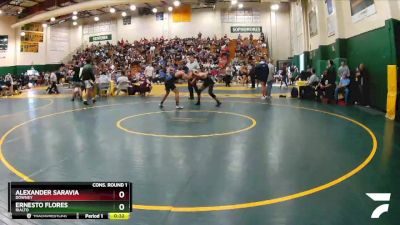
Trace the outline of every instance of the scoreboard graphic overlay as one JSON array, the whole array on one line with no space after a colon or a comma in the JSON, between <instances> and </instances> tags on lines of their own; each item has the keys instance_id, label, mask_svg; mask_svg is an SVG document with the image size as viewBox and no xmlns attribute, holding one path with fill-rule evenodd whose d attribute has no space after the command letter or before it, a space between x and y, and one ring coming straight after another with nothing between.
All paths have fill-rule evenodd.
<instances>
[{"instance_id":1,"label":"scoreboard graphic overlay","mask_svg":"<svg viewBox=\"0 0 400 225\"><path fill-rule=\"evenodd\" d=\"M33 183L19 182L10 182L8 185L9 198L8 199L8 210L12 215L12 219L109 219L114 220L129 219L132 208L132 183L128 182L37 182Z\"/></svg>"}]
</instances>

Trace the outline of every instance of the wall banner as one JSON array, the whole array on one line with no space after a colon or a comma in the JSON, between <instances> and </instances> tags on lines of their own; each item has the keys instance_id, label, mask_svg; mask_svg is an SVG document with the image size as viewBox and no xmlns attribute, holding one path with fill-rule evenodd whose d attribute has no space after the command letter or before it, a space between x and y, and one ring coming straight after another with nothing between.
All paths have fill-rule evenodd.
<instances>
[{"instance_id":1,"label":"wall banner","mask_svg":"<svg viewBox=\"0 0 400 225\"><path fill-rule=\"evenodd\" d=\"M350 0L350 4L351 10L352 19L353 23L357 22L376 13L376 9L374 4L374 0Z\"/></svg>"},{"instance_id":2,"label":"wall banner","mask_svg":"<svg viewBox=\"0 0 400 225\"><path fill-rule=\"evenodd\" d=\"M123 25L131 25L132 19L132 17L131 16L127 16L123 18Z\"/></svg>"},{"instance_id":3,"label":"wall banner","mask_svg":"<svg viewBox=\"0 0 400 225\"><path fill-rule=\"evenodd\" d=\"M160 12L156 13L155 17L156 15L156 21L163 21L164 19L164 13L163 12Z\"/></svg>"},{"instance_id":4,"label":"wall banner","mask_svg":"<svg viewBox=\"0 0 400 225\"><path fill-rule=\"evenodd\" d=\"M89 37L89 42L94 42L105 41L112 40L112 36L110 33L109 35L105 35L93 36Z\"/></svg>"},{"instance_id":5,"label":"wall banner","mask_svg":"<svg viewBox=\"0 0 400 225\"><path fill-rule=\"evenodd\" d=\"M41 23L32 23L24 25L21 29L23 31L30 31L43 32L43 27Z\"/></svg>"},{"instance_id":6,"label":"wall banner","mask_svg":"<svg viewBox=\"0 0 400 225\"><path fill-rule=\"evenodd\" d=\"M262 33L262 27L260 26L232 26L231 29L231 33Z\"/></svg>"},{"instance_id":7,"label":"wall banner","mask_svg":"<svg viewBox=\"0 0 400 225\"><path fill-rule=\"evenodd\" d=\"M21 37L21 41L30 42L43 42L43 33L41 32L25 31L25 36Z\"/></svg>"},{"instance_id":8,"label":"wall banner","mask_svg":"<svg viewBox=\"0 0 400 225\"><path fill-rule=\"evenodd\" d=\"M0 35L0 51L4 50L2 51L4 51L8 49L8 35Z\"/></svg>"},{"instance_id":9,"label":"wall banner","mask_svg":"<svg viewBox=\"0 0 400 225\"><path fill-rule=\"evenodd\" d=\"M310 37L313 37L317 35L318 33L318 29L317 18L316 9L312 9L309 13L309 27Z\"/></svg>"},{"instance_id":10,"label":"wall banner","mask_svg":"<svg viewBox=\"0 0 400 225\"><path fill-rule=\"evenodd\" d=\"M334 15L331 15L327 17L327 23L328 37L332 36L336 34L336 30L335 17Z\"/></svg>"},{"instance_id":11,"label":"wall banner","mask_svg":"<svg viewBox=\"0 0 400 225\"><path fill-rule=\"evenodd\" d=\"M21 42L21 47L20 52L21 52L38 53L39 51L39 43L37 42Z\"/></svg>"}]
</instances>

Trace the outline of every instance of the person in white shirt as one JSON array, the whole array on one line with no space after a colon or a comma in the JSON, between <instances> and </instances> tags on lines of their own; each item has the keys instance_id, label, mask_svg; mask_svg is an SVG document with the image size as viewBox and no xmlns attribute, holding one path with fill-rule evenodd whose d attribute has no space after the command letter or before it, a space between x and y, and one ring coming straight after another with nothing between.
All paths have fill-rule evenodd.
<instances>
[{"instance_id":1,"label":"person in white shirt","mask_svg":"<svg viewBox=\"0 0 400 225\"><path fill-rule=\"evenodd\" d=\"M197 61L192 54L188 56L188 61L186 65L187 69L187 71L184 71L191 77L194 70L199 70L200 68L200 67ZM194 98L194 91L195 89L197 93L197 86L194 86L197 84L192 83L193 79L189 79L188 82L189 98L191 100L195 99Z\"/></svg>"},{"instance_id":2,"label":"person in white shirt","mask_svg":"<svg viewBox=\"0 0 400 225\"><path fill-rule=\"evenodd\" d=\"M125 82L129 82L129 81L128 77L123 74L123 76L122 74L119 78L118 76L117 83L118 84Z\"/></svg>"},{"instance_id":3,"label":"person in white shirt","mask_svg":"<svg viewBox=\"0 0 400 225\"><path fill-rule=\"evenodd\" d=\"M48 87L46 91L50 94L54 93L59 94L59 92L57 86L57 76L55 72L52 72L50 75L50 87Z\"/></svg>"},{"instance_id":4,"label":"person in white shirt","mask_svg":"<svg viewBox=\"0 0 400 225\"><path fill-rule=\"evenodd\" d=\"M312 68L311 71L312 75L308 78L307 83L305 86L300 86L299 89L300 98L310 99L314 99L315 97L315 89L317 85L320 81L319 77L316 75L315 71L316 70Z\"/></svg>"},{"instance_id":5,"label":"person in white shirt","mask_svg":"<svg viewBox=\"0 0 400 225\"><path fill-rule=\"evenodd\" d=\"M45 84L45 85L49 85L50 82L49 81L50 75L47 71L44 76Z\"/></svg>"},{"instance_id":6,"label":"person in white shirt","mask_svg":"<svg viewBox=\"0 0 400 225\"><path fill-rule=\"evenodd\" d=\"M271 98L271 96L274 80L274 74L275 68L273 64L273 60L271 59L270 59L268 64L269 72L267 80L267 98Z\"/></svg>"},{"instance_id":7,"label":"person in white shirt","mask_svg":"<svg viewBox=\"0 0 400 225\"><path fill-rule=\"evenodd\" d=\"M150 63L148 66L147 65L144 71L145 76L151 78L154 76L155 69L154 68Z\"/></svg>"},{"instance_id":8,"label":"person in white shirt","mask_svg":"<svg viewBox=\"0 0 400 225\"><path fill-rule=\"evenodd\" d=\"M121 90L127 90L129 85L130 85L130 82L127 76L126 77L124 73L122 73L122 74L119 78L118 76L117 83L117 91L116 95L118 96Z\"/></svg>"},{"instance_id":9,"label":"person in white shirt","mask_svg":"<svg viewBox=\"0 0 400 225\"><path fill-rule=\"evenodd\" d=\"M111 81L110 77L105 73L102 73L99 78L99 82L100 84L103 83L110 83Z\"/></svg>"},{"instance_id":10,"label":"person in white shirt","mask_svg":"<svg viewBox=\"0 0 400 225\"><path fill-rule=\"evenodd\" d=\"M315 73L315 69L312 69L312 74L309 78L307 82L307 85L313 85L317 83L319 83L320 79L318 77Z\"/></svg>"},{"instance_id":11,"label":"person in white shirt","mask_svg":"<svg viewBox=\"0 0 400 225\"><path fill-rule=\"evenodd\" d=\"M12 76L9 72L5 77L4 79L5 83L5 84L8 88L10 95L12 95L14 93L13 88L13 82L14 84Z\"/></svg>"}]
</instances>

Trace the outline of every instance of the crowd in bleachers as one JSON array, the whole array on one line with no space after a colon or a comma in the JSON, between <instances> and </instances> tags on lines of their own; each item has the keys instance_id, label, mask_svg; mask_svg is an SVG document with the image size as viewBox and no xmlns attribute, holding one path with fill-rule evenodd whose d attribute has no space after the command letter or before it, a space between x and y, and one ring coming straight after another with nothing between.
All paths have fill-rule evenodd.
<instances>
[{"instance_id":1,"label":"crowd in bleachers","mask_svg":"<svg viewBox=\"0 0 400 225\"><path fill-rule=\"evenodd\" d=\"M234 83L253 88L259 85L254 70L256 64L260 62L261 58L268 58L267 43L263 34L255 39L251 33L248 37L239 36L235 39L229 39L226 35L222 38L210 37L204 38L200 32L196 38L176 38L168 39L164 38L144 39L132 42L122 40L114 44L109 43L92 45L75 53L71 62L66 65L62 65L58 71L41 73L36 75L27 75L13 76L9 74L0 80L2 94L14 94L26 87L41 85L48 85L47 94L59 93L57 85L61 83L65 83L78 90L82 85L80 73L86 59L90 58L95 77L94 89L100 94L109 90L112 81L116 86L115 91L117 95L121 92L132 94L138 93L144 96L152 90L152 84L163 82L167 69L171 67L176 70L183 70L188 60L188 55L193 56L198 63L201 70L209 72L217 82L224 82L227 87ZM352 74L344 61L337 70L332 60L328 60L328 66L321 75L315 74L315 70L311 68L300 72L296 66L285 63L275 69L269 59L274 75L274 83L280 83L279 87L300 83L298 90L300 98L313 99L320 101L337 102L342 94L346 104L355 103L368 105L366 87L366 76L365 66L361 64ZM272 88L272 84L268 87Z\"/></svg>"}]
</instances>

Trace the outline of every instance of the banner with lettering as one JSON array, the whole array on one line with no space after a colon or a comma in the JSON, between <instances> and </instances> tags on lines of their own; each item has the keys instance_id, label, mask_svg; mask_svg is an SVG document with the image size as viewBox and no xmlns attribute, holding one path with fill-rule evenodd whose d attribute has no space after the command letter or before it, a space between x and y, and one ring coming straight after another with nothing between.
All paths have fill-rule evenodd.
<instances>
[{"instance_id":1,"label":"banner with lettering","mask_svg":"<svg viewBox=\"0 0 400 225\"><path fill-rule=\"evenodd\" d=\"M39 51L39 43L37 42L21 42L21 52L38 53Z\"/></svg>"},{"instance_id":2,"label":"banner with lettering","mask_svg":"<svg viewBox=\"0 0 400 225\"><path fill-rule=\"evenodd\" d=\"M27 24L22 27L21 30L26 31L30 31L43 32L43 27L41 23L29 23L31 24Z\"/></svg>"},{"instance_id":3,"label":"banner with lettering","mask_svg":"<svg viewBox=\"0 0 400 225\"><path fill-rule=\"evenodd\" d=\"M25 36L21 36L21 41L32 42L43 42L43 32L37 32L29 31L25 31Z\"/></svg>"},{"instance_id":4,"label":"banner with lettering","mask_svg":"<svg viewBox=\"0 0 400 225\"><path fill-rule=\"evenodd\" d=\"M105 41L112 40L112 35L110 34L108 35L103 35L93 36L89 37L89 42L94 42Z\"/></svg>"},{"instance_id":5,"label":"banner with lettering","mask_svg":"<svg viewBox=\"0 0 400 225\"><path fill-rule=\"evenodd\" d=\"M262 33L262 27L260 26L232 26L231 29L231 33Z\"/></svg>"}]
</instances>

